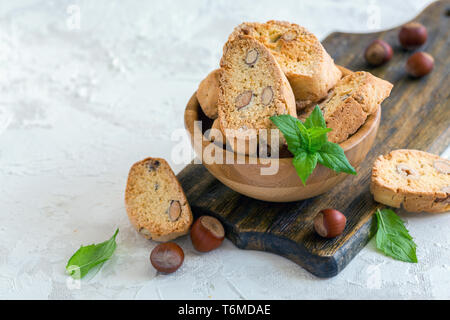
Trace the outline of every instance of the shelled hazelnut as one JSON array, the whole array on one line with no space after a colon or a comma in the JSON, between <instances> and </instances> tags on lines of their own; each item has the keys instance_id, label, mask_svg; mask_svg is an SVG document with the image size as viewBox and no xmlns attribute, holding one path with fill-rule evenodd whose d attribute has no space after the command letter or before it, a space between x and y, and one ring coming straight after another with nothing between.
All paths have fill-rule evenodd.
<instances>
[{"instance_id":1,"label":"shelled hazelnut","mask_svg":"<svg viewBox=\"0 0 450 320\"><path fill-rule=\"evenodd\" d=\"M184 253L181 247L179 247L176 243L172 242L168 242L157 245L151 252L150 259L151 263L155 269L161 272L166 273L172 273L176 271L182 264L184 260Z\"/></svg>"},{"instance_id":2,"label":"shelled hazelnut","mask_svg":"<svg viewBox=\"0 0 450 320\"><path fill-rule=\"evenodd\" d=\"M416 52L407 60L406 65L406 69L407 73L414 77L421 77L431 72L434 66L434 58L430 54L423 52Z\"/></svg>"},{"instance_id":3,"label":"shelled hazelnut","mask_svg":"<svg viewBox=\"0 0 450 320\"><path fill-rule=\"evenodd\" d=\"M364 55L366 60L369 64L373 66L377 66L381 65L385 63L391 59L393 55L393 51L390 45L386 42L377 38L376 40L372 41L366 49Z\"/></svg>"},{"instance_id":4,"label":"shelled hazelnut","mask_svg":"<svg viewBox=\"0 0 450 320\"><path fill-rule=\"evenodd\" d=\"M213 250L220 246L223 241L225 236L225 232L223 227L219 220L213 217L209 216L202 216L196 220L192 227L190 234L193 245L196 250L202 252L208 252Z\"/></svg>"},{"instance_id":5,"label":"shelled hazelnut","mask_svg":"<svg viewBox=\"0 0 450 320\"><path fill-rule=\"evenodd\" d=\"M399 41L403 48L408 49L414 49L419 47L425 43L427 39L427 31L426 27L421 24L417 22L411 22L403 25L399 32Z\"/></svg>"},{"instance_id":6,"label":"shelled hazelnut","mask_svg":"<svg viewBox=\"0 0 450 320\"><path fill-rule=\"evenodd\" d=\"M345 228L346 222L346 218L344 214L337 210L333 209L324 209L315 217L314 222L314 228L317 233L322 237L327 238L333 238L341 234Z\"/></svg>"}]
</instances>

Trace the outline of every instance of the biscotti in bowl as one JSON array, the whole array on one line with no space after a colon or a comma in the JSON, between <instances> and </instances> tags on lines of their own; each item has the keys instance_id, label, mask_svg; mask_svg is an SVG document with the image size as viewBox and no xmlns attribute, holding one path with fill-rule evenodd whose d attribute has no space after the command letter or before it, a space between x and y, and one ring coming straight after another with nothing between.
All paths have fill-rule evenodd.
<instances>
[{"instance_id":1,"label":"biscotti in bowl","mask_svg":"<svg viewBox=\"0 0 450 320\"><path fill-rule=\"evenodd\" d=\"M276 21L272 20L265 23L247 22L243 23L236 27L228 39L230 40L243 35L250 36L261 43L268 48L280 65L291 85L296 100L303 101L316 102L325 97L330 89L333 88L341 76L341 72L335 65L333 60L323 47L315 35L299 25L283 21Z\"/></svg>"},{"instance_id":2,"label":"biscotti in bowl","mask_svg":"<svg viewBox=\"0 0 450 320\"><path fill-rule=\"evenodd\" d=\"M293 165L293 159L284 136L271 120L276 116L282 116L286 119L297 118L304 120L318 104L327 126L333 130L328 133L328 141L340 144L350 164L355 168L363 161L375 138L381 115L380 105L390 94L393 85L366 72L354 72L337 65L314 35L298 25L279 21L269 21L265 23L244 23L236 27L225 43L219 69L213 71L201 82L197 91L188 103L185 114L185 125L196 153L202 159L205 166L215 177L234 190L257 199L278 202L293 201L309 198L325 192L347 177L321 165L317 165L304 186ZM222 159L234 159L234 162L216 162L217 155ZM195 133L199 131L205 133L200 142ZM274 174L266 174L273 166L279 169ZM195 121L204 121L201 129Z\"/></svg>"},{"instance_id":3,"label":"biscotti in bowl","mask_svg":"<svg viewBox=\"0 0 450 320\"><path fill-rule=\"evenodd\" d=\"M212 142L205 136L198 138L195 132L205 132L209 130L209 126L202 125L208 122L197 100L195 93L189 101L186 107L184 116L185 126L196 154L202 161L203 166L216 178L234 191L255 199L273 202L286 202L302 200L316 196L326 192L344 180L349 175L342 173L338 173L319 164L308 179L307 184L303 185L292 163L292 156L287 151L284 158L262 158L237 153L220 145L216 141ZM375 114L370 115L359 130L342 143L340 143L350 164L356 168L360 165L373 145L381 118L381 109L379 105ZM210 155L221 158L224 162L218 163L208 159ZM270 170L275 167L279 168L274 173ZM229 164L225 159L233 159Z\"/></svg>"},{"instance_id":4,"label":"biscotti in bowl","mask_svg":"<svg viewBox=\"0 0 450 320\"><path fill-rule=\"evenodd\" d=\"M219 79L219 87L218 110L220 127L229 142L234 151L239 143L246 148L245 153L249 154L250 149L246 145L247 139L252 136L250 130L255 132L254 139L257 140L259 131L264 128L269 134L271 129L276 129L274 123L270 120L270 116L287 114L297 117L294 95L287 79L274 57L266 47L252 37L244 36L238 36L227 42L221 62L221 73ZM266 140L269 144L272 138L268 136Z\"/></svg>"}]
</instances>

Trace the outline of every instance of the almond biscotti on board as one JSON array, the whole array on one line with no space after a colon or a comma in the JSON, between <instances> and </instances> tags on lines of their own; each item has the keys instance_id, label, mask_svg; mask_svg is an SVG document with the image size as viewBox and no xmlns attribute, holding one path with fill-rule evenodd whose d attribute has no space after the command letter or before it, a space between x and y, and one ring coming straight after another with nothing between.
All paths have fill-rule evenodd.
<instances>
[{"instance_id":1,"label":"almond biscotti on board","mask_svg":"<svg viewBox=\"0 0 450 320\"><path fill-rule=\"evenodd\" d=\"M316 102L325 97L330 89L333 88L341 76L341 72L335 65L333 60L316 37L304 28L292 23L279 21L269 21L265 23L252 23L246 22L238 25L229 37L230 40L242 35L250 36L260 42L272 52L289 81L294 93L295 99L303 102L299 103L300 108L309 102Z\"/></svg>"},{"instance_id":2,"label":"almond biscotti on board","mask_svg":"<svg viewBox=\"0 0 450 320\"><path fill-rule=\"evenodd\" d=\"M373 166L370 190L374 197L375 201L397 208L401 206L407 211L414 212L443 212L450 211L450 161L433 154L416 150L399 149L378 157Z\"/></svg>"},{"instance_id":3,"label":"almond biscotti on board","mask_svg":"<svg viewBox=\"0 0 450 320\"><path fill-rule=\"evenodd\" d=\"M221 63L222 70L219 80L219 89L218 110L220 127L229 140L228 130L233 130L236 134L236 141L243 141L248 142L249 132L253 130L258 133L260 129L269 129L268 143L270 143L270 129L277 129L270 119L271 116L287 114L297 117L294 95L287 79L274 57L262 43L249 36L238 36L226 43ZM234 150L235 143L230 142Z\"/></svg>"},{"instance_id":4,"label":"almond biscotti on board","mask_svg":"<svg viewBox=\"0 0 450 320\"><path fill-rule=\"evenodd\" d=\"M169 165L164 159L154 158L148 158L134 164L130 170L126 187L125 198L126 209L130 220L132 224L138 232L146 238L158 241L168 241L188 233L190 225L192 224L193 218L191 210L183 190L175 175Z\"/></svg>"}]
</instances>

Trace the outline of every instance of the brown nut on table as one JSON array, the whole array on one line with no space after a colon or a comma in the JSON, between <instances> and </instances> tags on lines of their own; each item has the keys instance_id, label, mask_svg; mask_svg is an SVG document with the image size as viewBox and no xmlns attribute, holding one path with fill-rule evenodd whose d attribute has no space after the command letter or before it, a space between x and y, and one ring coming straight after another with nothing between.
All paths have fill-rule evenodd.
<instances>
[{"instance_id":1,"label":"brown nut on table","mask_svg":"<svg viewBox=\"0 0 450 320\"><path fill-rule=\"evenodd\" d=\"M393 55L393 51L390 45L384 41L379 39L375 39L366 49L364 55L366 60L369 64L373 66L377 66L381 65L385 63L391 59Z\"/></svg>"},{"instance_id":2,"label":"brown nut on table","mask_svg":"<svg viewBox=\"0 0 450 320\"><path fill-rule=\"evenodd\" d=\"M194 248L198 251L203 252L207 252L211 251L215 249L221 245L223 241L225 236L225 232L223 227L219 220L213 217L209 216L202 216L197 219L193 225L191 230L190 235Z\"/></svg>"},{"instance_id":3,"label":"brown nut on table","mask_svg":"<svg viewBox=\"0 0 450 320\"><path fill-rule=\"evenodd\" d=\"M427 38L427 31L426 27L419 23L415 22L405 24L400 30L399 33L399 41L403 48L408 49L414 49L421 46L426 42Z\"/></svg>"},{"instance_id":4,"label":"brown nut on table","mask_svg":"<svg viewBox=\"0 0 450 320\"><path fill-rule=\"evenodd\" d=\"M424 52L415 52L407 61L406 66L406 70L411 76L416 77L421 77L431 72L434 66L434 61L433 57L429 54Z\"/></svg>"},{"instance_id":5,"label":"brown nut on table","mask_svg":"<svg viewBox=\"0 0 450 320\"><path fill-rule=\"evenodd\" d=\"M314 222L314 228L317 233L322 237L329 238L333 238L341 234L345 228L346 223L346 219L345 215L338 211L334 209L324 209L315 217Z\"/></svg>"},{"instance_id":6,"label":"brown nut on table","mask_svg":"<svg viewBox=\"0 0 450 320\"><path fill-rule=\"evenodd\" d=\"M182 264L184 260L184 253L182 249L176 243L172 242L168 242L157 245L151 252L150 259L151 263L155 269L161 272L166 273L172 273L176 271Z\"/></svg>"}]
</instances>

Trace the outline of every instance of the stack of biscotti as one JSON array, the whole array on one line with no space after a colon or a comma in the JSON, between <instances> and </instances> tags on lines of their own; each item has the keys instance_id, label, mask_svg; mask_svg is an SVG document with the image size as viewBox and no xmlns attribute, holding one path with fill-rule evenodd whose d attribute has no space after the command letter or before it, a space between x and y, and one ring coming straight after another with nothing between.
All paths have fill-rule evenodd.
<instances>
[{"instance_id":1,"label":"stack of biscotti","mask_svg":"<svg viewBox=\"0 0 450 320\"><path fill-rule=\"evenodd\" d=\"M328 135L330 142L341 143L358 130L370 115L376 112L382 101L389 96L392 86L389 82L378 78L367 72L354 72L336 65L315 36L302 27L288 22L269 21L265 23L243 23L235 28L224 47L221 68L213 71L201 83L197 92L198 101L205 114L215 120L222 133L226 135L228 130L237 130L237 137L226 138L233 149L239 139L247 141L254 130L275 128L269 118L274 115L287 114L305 119L318 103L328 125L332 130ZM262 100L263 96L270 100L271 105L266 105ZM270 144L271 139L269 135L266 140ZM294 98L296 107L291 107ZM275 93L272 88L278 88ZM244 152L248 154L247 146Z\"/></svg>"},{"instance_id":2,"label":"stack of biscotti","mask_svg":"<svg viewBox=\"0 0 450 320\"><path fill-rule=\"evenodd\" d=\"M341 70L334 63L332 59L315 36L304 28L292 23L277 21L269 21L265 23L243 23L236 27L229 37L228 42L240 36L244 35L254 38L267 48L274 56L291 85L299 110L308 105L317 102L326 97L329 90L334 87L341 76ZM201 82L197 91L197 98L205 114L212 119L217 118L217 103L219 87L219 79L220 69L215 69ZM229 47L226 43L224 50Z\"/></svg>"},{"instance_id":3,"label":"stack of biscotti","mask_svg":"<svg viewBox=\"0 0 450 320\"><path fill-rule=\"evenodd\" d=\"M417 212L443 212L450 211L450 161L433 154L421 151L404 149L402 150L395 150L386 155L379 156L373 165L371 183L370 189L376 201L390 206L399 208L401 205L406 211Z\"/></svg>"},{"instance_id":4,"label":"stack of biscotti","mask_svg":"<svg viewBox=\"0 0 450 320\"><path fill-rule=\"evenodd\" d=\"M326 96L329 90L334 87L341 76L341 71L337 68L332 59L315 36L304 28L292 23L272 20L265 23L243 23L234 29L229 38L231 40L239 36L244 35L250 36L263 44L274 56L278 62L290 83L296 100L303 102L300 105L319 101Z\"/></svg>"},{"instance_id":5,"label":"stack of biscotti","mask_svg":"<svg viewBox=\"0 0 450 320\"><path fill-rule=\"evenodd\" d=\"M324 101L319 104L325 119L327 127L333 129L328 135L329 142L340 143L344 141L351 135L355 133L364 123L368 116L376 112L379 106L390 94L393 85L387 81L378 78L367 72L361 71L348 74L341 78ZM314 108L315 104L311 104L298 116L302 120L307 118Z\"/></svg>"}]
</instances>

